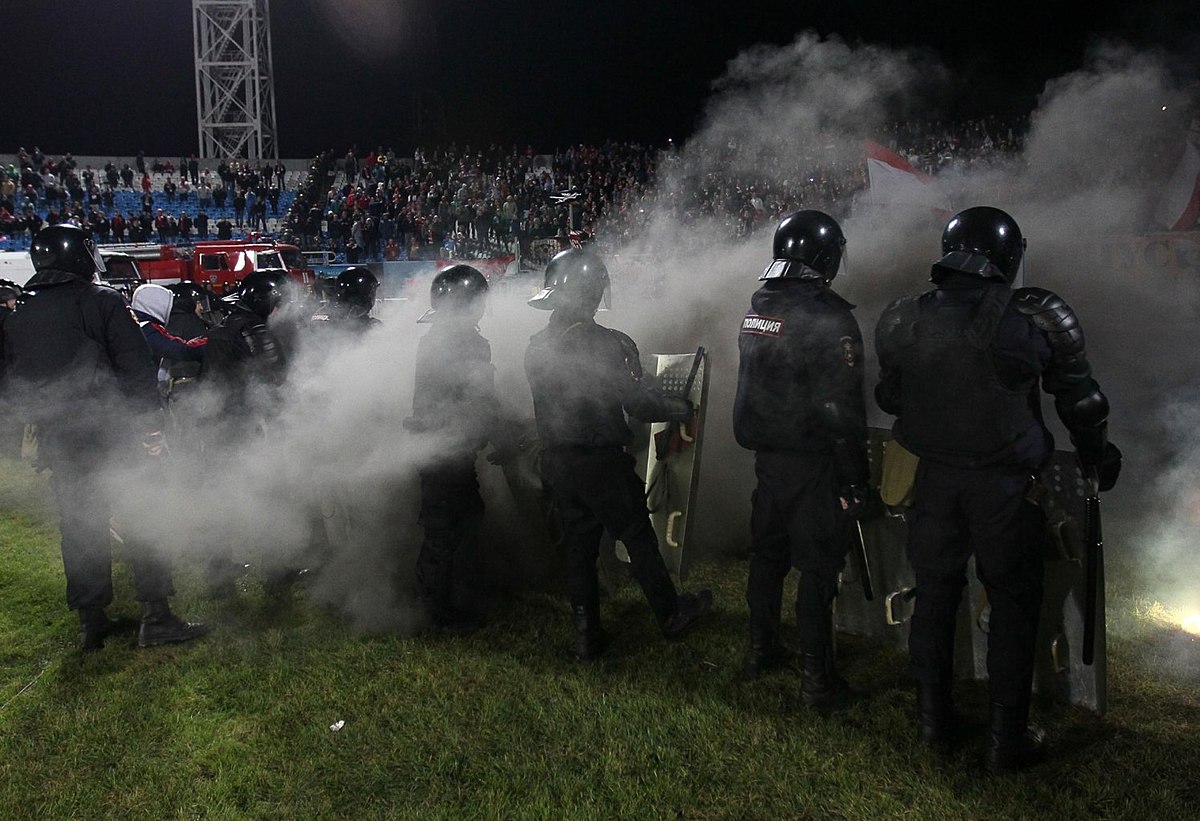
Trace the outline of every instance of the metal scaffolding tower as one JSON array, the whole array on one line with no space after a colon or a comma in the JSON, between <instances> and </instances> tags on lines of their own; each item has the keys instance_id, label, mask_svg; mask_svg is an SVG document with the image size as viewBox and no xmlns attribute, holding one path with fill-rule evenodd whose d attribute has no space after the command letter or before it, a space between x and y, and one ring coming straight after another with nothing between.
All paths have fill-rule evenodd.
<instances>
[{"instance_id":1,"label":"metal scaffolding tower","mask_svg":"<svg viewBox=\"0 0 1200 821\"><path fill-rule=\"evenodd\" d=\"M251 159L276 158L278 152L269 23L269 0L192 0L194 45L200 154L204 158L226 158L245 157Z\"/></svg>"}]
</instances>

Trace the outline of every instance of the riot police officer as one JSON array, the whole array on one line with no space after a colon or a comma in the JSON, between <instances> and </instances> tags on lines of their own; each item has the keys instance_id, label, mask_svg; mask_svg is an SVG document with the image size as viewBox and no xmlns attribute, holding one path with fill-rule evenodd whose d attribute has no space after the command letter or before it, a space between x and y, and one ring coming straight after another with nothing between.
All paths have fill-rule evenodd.
<instances>
[{"instance_id":1,"label":"riot police officer","mask_svg":"<svg viewBox=\"0 0 1200 821\"><path fill-rule=\"evenodd\" d=\"M418 344L412 416L404 422L406 428L429 437L437 455L420 468L421 502L419 521L425 532L417 560L416 575L433 626L448 632L466 634L481 626L482 612L455 588L462 585L461 573L457 572L472 546L484 509L475 467L476 456L492 436L498 414L490 345L476 327L485 309L489 283L480 271L467 264L454 264L437 273L430 288L430 308L418 321L433 324Z\"/></svg>"},{"instance_id":2,"label":"riot police officer","mask_svg":"<svg viewBox=\"0 0 1200 821\"><path fill-rule=\"evenodd\" d=\"M229 313L219 325L210 330L204 374L223 391L225 412L240 413L250 409L248 398L250 385L259 384L269 388L281 385L286 377L287 357L279 337L267 322L287 301L290 284L284 271L263 270L249 273L241 283L237 299ZM269 408L259 407L258 412L269 412Z\"/></svg>"},{"instance_id":3,"label":"riot police officer","mask_svg":"<svg viewBox=\"0 0 1200 821\"><path fill-rule=\"evenodd\" d=\"M800 572L795 616L803 645L802 704L824 711L844 704L848 690L836 672L833 655L831 610L847 548L848 526L864 507L868 477L861 335L850 304L830 288L842 261L845 238L837 221L820 211L803 210L783 218L773 235L773 262L764 270L739 334L739 377L734 409L734 429L738 444L755 451L756 488L752 498L752 552L746 596L750 611L750 647L744 673L751 678L771 667L787 665L791 655L778 639L784 579L792 566Z\"/></svg>"},{"instance_id":4,"label":"riot police officer","mask_svg":"<svg viewBox=\"0 0 1200 821\"><path fill-rule=\"evenodd\" d=\"M206 336L210 328L210 322L204 318L212 315L211 295L207 290L192 282L180 282L166 286L174 296L166 326L170 333L182 339L189 340Z\"/></svg>"},{"instance_id":5,"label":"riot police officer","mask_svg":"<svg viewBox=\"0 0 1200 821\"><path fill-rule=\"evenodd\" d=\"M139 453L156 457L161 453L161 414L154 362L146 342L123 297L113 289L93 284L93 277L106 269L89 236L77 226L65 224L44 228L33 241L30 254L36 273L27 284L23 305L4 322L3 336L6 388L28 420L39 428L39 461L53 471L53 485L60 513L61 549L67 581L67 604L79 613L82 649L98 650L117 625L104 611L113 602L109 524L114 502L111 483L103 478L105 469L125 465ZM186 622L171 612L166 598L174 594L169 567L151 551L126 538L126 552L143 612L137 642L142 647L191 640L207 633L205 626Z\"/></svg>"},{"instance_id":6,"label":"riot police officer","mask_svg":"<svg viewBox=\"0 0 1200 821\"><path fill-rule=\"evenodd\" d=\"M693 411L686 399L663 395L644 377L636 344L626 334L598 325L593 317L610 286L606 265L588 250L571 248L558 253L547 266L543 289L528 301L533 307L552 311L547 327L532 337L524 359L542 449L542 472L560 513L567 553L567 570L579 661L598 659L608 641L600 622L597 559L603 530L626 545L634 576L646 596L665 638L680 640L711 607L711 591L678 594L661 556L645 500L643 484L634 470L634 459L624 450L633 438L624 413L645 421L688 421Z\"/></svg>"},{"instance_id":7,"label":"riot police officer","mask_svg":"<svg viewBox=\"0 0 1200 821\"><path fill-rule=\"evenodd\" d=\"M22 288L10 280L0 279L0 321L9 314L16 306L22 292Z\"/></svg>"},{"instance_id":8,"label":"riot police officer","mask_svg":"<svg viewBox=\"0 0 1200 821\"><path fill-rule=\"evenodd\" d=\"M334 327L357 331L365 331L380 324L379 320L370 315L375 306L379 282L373 273L365 267L357 266L345 270L335 278L331 300L312 316L312 324L317 327Z\"/></svg>"},{"instance_id":9,"label":"riot police officer","mask_svg":"<svg viewBox=\"0 0 1200 821\"><path fill-rule=\"evenodd\" d=\"M12 414L7 402L0 398L0 456L19 458L21 453L23 437L24 425L20 419ZM0 332L2 332L3 323L16 307L21 294L21 288L10 280L0 279Z\"/></svg>"},{"instance_id":10,"label":"riot police officer","mask_svg":"<svg viewBox=\"0 0 1200 821\"><path fill-rule=\"evenodd\" d=\"M264 270L250 273L242 280L236 300L222 322L209 330L202 379L208 386L203 392L203 407L197 414L197 428L203 432L207 482L222 482L233 470L242 436L264 434L282 402L279 391L287 376L288 360L283 343L269 321L278 315L290 296L291 283L284 271ZM227 598L235 592L234 578L239 571L231 551L237 534L225 532L220 524L212 535L214 544L208 575L209 593L213 598ZM264 583L276 593L299 577L299 569L266 567Z\"/></svg>"},{"instance_id":11,"label":"riot police officer","mask_svg":"<svg viewBox=\"0 0 1200 821\"><path fill-rule=\"evenodd\" d=\"M989 601L988 666L991 715L986 767L993 771L1021 769L1035 764L1043 755L1044 733L1028 722L1043 574L1041 549L1025 498L1031 479L1051 456L1055 443L1042 418L1037 382L1055 398L1056 411L1069 432L1085 474L1096 474L1101 491L1112 487L1120 467L1120 452L1106 440L1108 401L1091 375L1080 322L1060 296L1041 288L1011 288L1021 266L1026 241L1013 217L996 208L972 207L954 216L943 229L941 258L931 269L932 290L891 303L878 322L876 341L881 371L875 397L882 410L896 415L894 438L919 458L909 536L909 557L916 575L916 599L909 644L911 662L918 689L918 735L929 744L941 745L957 731L951 699L954 631L970 553Z\"/></svg>"}]
</instances>

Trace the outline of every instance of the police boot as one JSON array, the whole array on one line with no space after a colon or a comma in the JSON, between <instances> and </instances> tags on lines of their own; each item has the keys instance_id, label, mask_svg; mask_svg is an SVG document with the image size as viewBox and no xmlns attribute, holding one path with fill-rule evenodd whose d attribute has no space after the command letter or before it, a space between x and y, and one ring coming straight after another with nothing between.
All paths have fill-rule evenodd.
<instances>
[{"instance_id":1,"label":"police boot","mask_svg":"<svg viewBox=\"0 0 1200 821\"><path fill-rule=\"evenodd\" d=\"M118 628L118 623L108 617L103 608L80 608L77 613L80 624L80 649L84 651L92 651L102 649L104 645L104 639Z\"/></svg>"},{"instance_id":2,"label":"police boot","mask_svg":"<svg viewBox=\"0 0 1200 821\"><path fill-rule=\"evenodd\" d=\"M803 657L803 676L800 695L802 705L825 715L843 708L850 702L851 691L846 681L838 675L832 659L832 650L818 653L805 653Z\"/></svg>"},{"instance_id":3,"label":"police boot","mask_svg":"<svg viewBox=\"0 0 1200 821\"><path fill-rule=\"evenodd\" d=\"M949 683L940 682L933 684L918 682L917 691L917 701L918 711L917 730L918 738L928 746L941 747L953 741L958 731L958 720L954 711Z\"/></svg>"},{"instance_id":4,"label":"police boot","mask_svg":"<svg viewBox=\"0 0 1200 821\"><path fill-rule=\"evenodd\" d=\"M185 622L171 611L168 602L164 599L142 603L142 619L138 634L138 646L142 648L192 640L207 634L208 628L205 624Z\"/></svg>"},{"instance_id":5,"label":"police boot","mask_svg":"<svg viewBox=\"0 0 1200 821\"><path fill-rule=\"evenodd\" d=\"M575 635L575 660L584 663L596 661L603 653L609 644L610 638L601 626L598 609L589 607L585 605L575 605L572 616Z\"/></svg>"},{"instance_id":6,"label":"police boot","mask_svg":"<svg viewBox=\"0 0 1200 821\"><path fill-rule=\"evenodd\" d=\"M741 678L746 681L754 680L773 670L794 669L795 654L779 641L777 629L756 625L752 625L750 629L750 646L743 663Z\"/></svg>"},{"instance_id":7,"label":"police boot","mask_svg":"<svg viewBox=\"0 0 1200 821\"><path fill-rule=\"evenodd\" d=\"M1015 707L993 703L991 707L990 734L985 759L986 769L992 773L1012 772L1027 769L1039 763L1044 758L1045 744L1045 734L1039 727L1028 723L1028 707Z\"/></svg>"},{"instance_id":8,"label":"police boot","mask_svg":"<svg viewBox=\"0 0 1200 821\"><path fill-rule=\"evenodd\" d=\"M666 619L661 625L662 633L667 640L674 641L682 640L691 630L699 620L709 612L712 606L712 595L710 590L704 589L694 594L690 593L679 593L676 613Z\"/></svg>"}]
</instances>

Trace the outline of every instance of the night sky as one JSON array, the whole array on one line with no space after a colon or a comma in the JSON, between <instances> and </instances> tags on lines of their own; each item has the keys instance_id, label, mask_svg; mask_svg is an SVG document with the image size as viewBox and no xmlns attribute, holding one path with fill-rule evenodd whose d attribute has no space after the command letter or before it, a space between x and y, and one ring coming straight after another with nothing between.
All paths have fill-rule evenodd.
<instances>
[{"instance_id":1,"label":"night sky","mask_svg":"<svg viewBox=\"0 0 1200 821\"><path fill-rule=\"evenodd\" d=\"M581 2L454 0L272 0L271 11L279 142L283 157L310 157L322 149L387 144L406 151L417 143L488 142L531 144L537 150L610 138L661 144L669 137L682 140L696 127L709 88L729 59L755 43L784 45L805 29L856 41L919 49L938 55L961 80L938 117L1028 113L1046 80L1079 67L1088 47L1104 37L1167 48L1196 70L1196 4L1190 0L1081 4L1046 1L1031 10L1018 3L878 0L807 2L679 2L668 0ZM49 153L128 155L142 147L148 155L177 156L197 150L191 0L98 0L88 3L5 0L3 75L8 101L0 118L0 154L38 145Z\"/></svg>"}]
</instances>

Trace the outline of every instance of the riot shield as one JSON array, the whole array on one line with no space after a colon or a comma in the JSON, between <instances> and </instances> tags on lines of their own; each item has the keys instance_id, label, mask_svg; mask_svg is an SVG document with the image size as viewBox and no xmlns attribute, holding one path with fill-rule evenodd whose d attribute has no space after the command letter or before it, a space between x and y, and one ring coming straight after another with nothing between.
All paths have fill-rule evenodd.
<instances>
[{"instance_id":1,"label":"riot shield","mask_svg":"<svg viewBox=\"0 0 1200 821\"><path fill-rule=\"evenodd\" d=\"M680 580L686 574L685 547L691 534L692 520L689 510L697 492L708 386L708 355L701 349L695 354L656 354L651 357L650 372L656 376L659 386L665 393L686 396L696 410L688 423L656 422L635 431L635 442L630 451L635 457L639 474L644 477L648 510L659 541L660 550L669 571ZM629 561L624 545L617 542L616 555L623 562Z\"/></svg>"},{"instance_id":2,"label":"riot shield","mask_svg":"<svg viewBox=\"0 0 1200 821\"><path fill-rule=\"evenodd\" d=\"M1107 684L1103 576L1098 579L1097 636L1093 664L1083 664L1083 619L1087 579L1082 562L1084 507L1086 487L1073 453L1058 450L1027 497L1027 512L1035 532L1044 533L1045 580L1036 656L1035 690L1058 700L1084 707L1103 715L1107 707ZM874 600L869 602L863 594L858 563L850 561L843 576L835 614L837 629L850 634L869 636L905 648L916 580L906 557L906 506L885 503L900 496L890 474L892 458L899 458L903 449L893 448L889 455L890 431L871 428L869 444L873 486L884 486L885 505L879 515L862 522L863 541L873 580ZM973 559L968 568L968 585L961 604L956 642L956 665L959 676L986 680L987 629L989 610L983 586L976 578Z\"/></svg>"}]
</instances>

